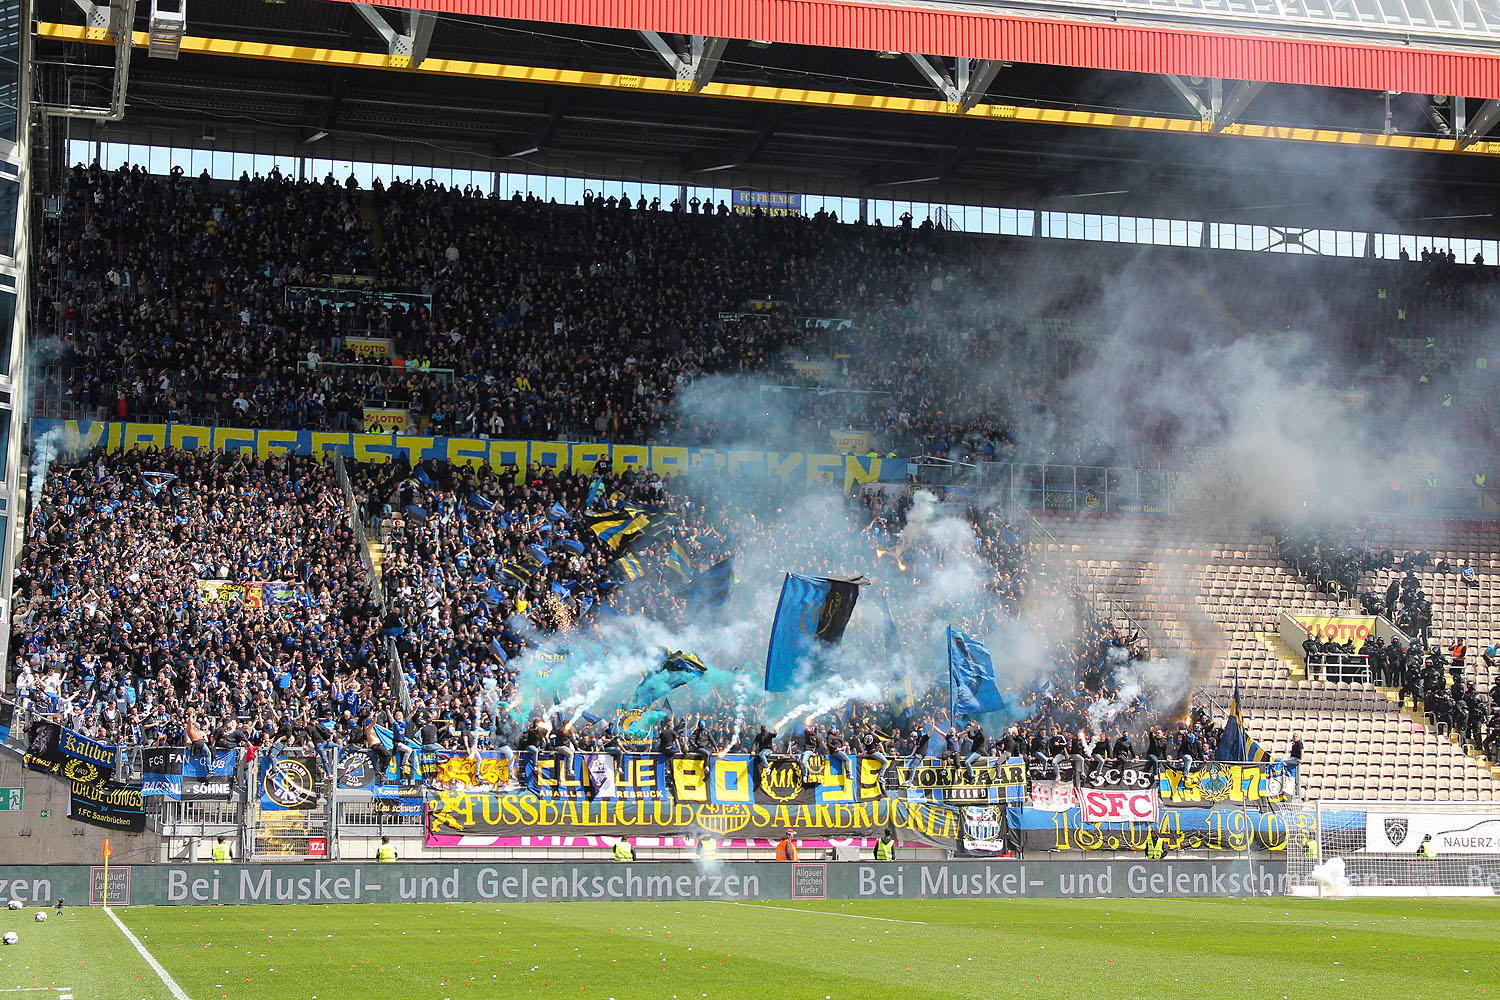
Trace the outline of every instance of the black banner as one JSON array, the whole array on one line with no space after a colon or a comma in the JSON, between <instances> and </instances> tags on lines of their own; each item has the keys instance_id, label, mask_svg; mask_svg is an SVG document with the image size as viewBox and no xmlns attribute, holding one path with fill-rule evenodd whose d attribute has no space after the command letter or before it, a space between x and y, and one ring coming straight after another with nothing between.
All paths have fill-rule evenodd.
<instances>
[{"instance_id":1,"label":"black banner","mask_svg":"<svg viewBox=\"0 0 1500 1000\"><path fill-rule=\"evenodd\" d=\"M70 818L93 825L123 832L139 833L145 829L145 822L141 789L101 781L86 783L74 781L72 785L69 812Z\"/></svg>"},{"instance_id":2,"label":"black banner","mask_svg":"<svg viewBox=\"0 0 1500 1000\"><path fill-rule=\"evenodd\" d=\"M42 771L55 774L59 773L63 762L68 759L61 751L62 727L56 723L40 720L32 722L28 736L28 746L23 758L23 766L28 769Z\"/></svg>"},{"instance_id":3,"label":"black banner","mask_svg":"<svg viewBox=\"0 0 1500 1000\"><path fill-rule=\"evenodd\" d=\"M994 805L980 805L968 806L962 809L962 824L960 841L958 846L960 855L976 857L990 857L1011 854L1006 818L1007 806L1002 803Z\"/></svg>"},{"instance_id":4,"label":"black banner","mask_svg":"<svg viewBox=\"0 0 1500 1000\"><path fill-rule=\"evenodd\" d=\"M1103 764L1093 759L1087 759L1082 773L1077 776L1077 784L1087 788L1111 790L1145 791L1157 786L1157 778L1149 761L1133 761L1107 760Z\"/></svg>"},{"instance_id":5,"label":"black banner","mask_svg":"<svg viewBox=\"0 0 1500 1000\"><path fill-rule=\"evenodd\" d=\"M141 791L143 798L162 797L179 801L183 796L182 773L185 755L185 747L148 747L141 750L142 782Z\"/></svg>"}]
</instances>

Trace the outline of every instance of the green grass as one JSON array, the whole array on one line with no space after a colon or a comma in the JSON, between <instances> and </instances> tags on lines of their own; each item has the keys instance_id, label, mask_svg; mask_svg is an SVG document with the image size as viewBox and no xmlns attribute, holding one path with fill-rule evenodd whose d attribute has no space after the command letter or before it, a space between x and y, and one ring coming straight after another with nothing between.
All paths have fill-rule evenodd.
<instances>
[{"instance_id":1,"label":"green grass","mask_svg":"<svg viewBox=\"0 0 1500 1000\"><path fill-rule=\"evenodd\" d=\"M1030 900L764 904L666 903L165 907L116 911L192 1000L530 998L642 1000L767 998L855 1000L973 998L1271 1000L1330 997L1351 1000L1500 1000L1500 901ZM30 910L0 912L0 930L18 930L20 944L0 950L0 989L68 985L76 1000L137 1000L170 997L165 986L100 910L73 909L38 926ZM0 993L1 999L48 996L43 993Z\"/></svg>"}]
</instances>

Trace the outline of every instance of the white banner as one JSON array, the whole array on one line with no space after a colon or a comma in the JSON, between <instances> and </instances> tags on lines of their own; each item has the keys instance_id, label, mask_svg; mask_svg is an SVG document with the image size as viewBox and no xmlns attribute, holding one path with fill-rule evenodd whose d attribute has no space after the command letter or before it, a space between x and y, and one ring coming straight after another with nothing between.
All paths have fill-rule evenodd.
<instances>
[{"instance_id":1,"label":"white banner","mask_svg":"<svg viewBox=\"0 0 1500 1000\"><path fill-rule=\"evenodd\" d=\"M1085 789L1079 792L1080 807L1083 821L1087 823L1158 823L1160 813L1159 797L1156 789L1141 791Z\"/></svg>"},{"instance_id":2,"label":"white banner","mask_svg":"<svg viewBox=\"0 0 1500 1000\"><path fill-rule=\"evenodd\" d=\"M1408 854L1415 855L1424 837L1430 833L1436 854L1500 854L1500 816L1477 813L1398 813L1369 811L1366 815L1366 852Z\"/></svg>"},{"instance_id":3,"label":"white banner","mask_svg":"<svg viewBox=\"0 0 1500 1000\"><path fill-rule=\"evenodd\" d=\"M1031 808L1047 812L1062 812L1079 807L1077 789L1070 783L1054 781L1035 781L1031 788Z\"/></svg>"}]
</instances>

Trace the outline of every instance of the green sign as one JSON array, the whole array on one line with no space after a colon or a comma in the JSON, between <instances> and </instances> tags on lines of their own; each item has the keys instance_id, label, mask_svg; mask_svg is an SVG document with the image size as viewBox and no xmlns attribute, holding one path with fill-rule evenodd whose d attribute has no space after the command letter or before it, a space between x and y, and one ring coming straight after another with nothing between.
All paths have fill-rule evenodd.
<instances>
[{"instance_id":1,"label":"green sign","mask_svg":"<svg viewBox=\"0 0 1500 1000\"><path fill-rule=\"evenodd\" d=\"M44 809L40 811L40 818L45 819L51 818L51 809Z\"/></svg>"},{"instance_id":2,"label":"green sign","mask_svg":"<svg viewBox=\"0 0 1500 1000\"><path fill-rule=\"evenodd\" d=\"M22 811L23 795L23 789L19 787L0 787L0 811Z\"/></svg>"}]
</instances>

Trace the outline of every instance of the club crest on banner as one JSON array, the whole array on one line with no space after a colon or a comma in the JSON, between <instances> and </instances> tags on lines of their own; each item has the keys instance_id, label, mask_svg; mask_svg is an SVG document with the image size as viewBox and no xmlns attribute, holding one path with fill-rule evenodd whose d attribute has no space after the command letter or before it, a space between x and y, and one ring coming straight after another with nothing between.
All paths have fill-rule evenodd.
<instances>
[{"instance_id":1,"label":"club crest on banner","mask_svg":"<svg viewBox=\"0 0 1500 1000\"><path fill-rule=\"evenodd\" d=\"M1409 823L1405 817L1386 817L1383 821L1383 828L1386 836L1393 847L1400 848L1407 838L1409 831Z\"/></svg>"}]
</instances>

